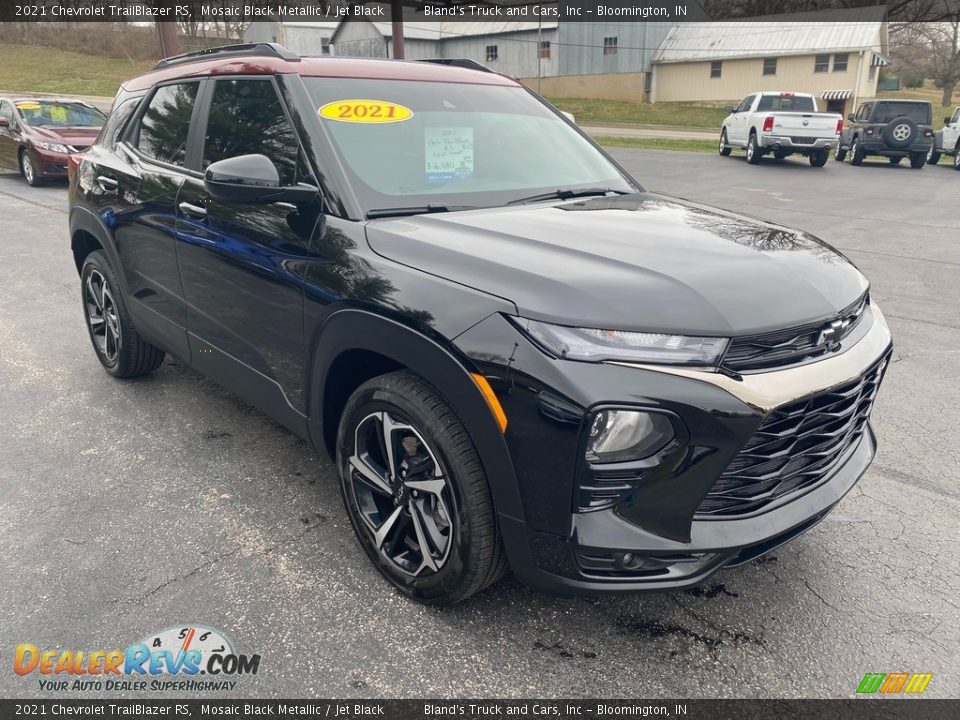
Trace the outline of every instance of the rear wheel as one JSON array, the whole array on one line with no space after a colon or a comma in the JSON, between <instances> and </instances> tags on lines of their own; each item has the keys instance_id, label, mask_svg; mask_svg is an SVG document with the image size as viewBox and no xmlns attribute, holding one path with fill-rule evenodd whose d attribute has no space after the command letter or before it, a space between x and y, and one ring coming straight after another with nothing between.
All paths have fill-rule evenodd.
<instances>
[{"instance_id":1,"label":"rear wheel","mask_svg":"<svg viewBox=\"0 0 960 720\"><path fill-rule=\"evenodd\" d=\"M749 164L758 164L761 159L761 153L755 133L751 133L746 149L746 159Z\"/></svg>"},{"instance_id":2,"label":"rear wheel","mask_svg":"<svg viewBox=\"0 0 960 720\"><path fill-rule=\"evenodd\" d=\"M42 183L39 172L29 152L26 149L20 150L19 161L21 173L29 186L36 187Z\"/></svg>"},{"instance_id":3,"label":"rear wheel","mask_svg":"<svg viewBox=\"0 0 960 720\"><path fill-rule=\"evenodd\" d=\"M163 351L143 341L139 336L129 316L116 274L103 250L91 252L85 259L81 273L81 290L87 328L98 359L108 373L118 378L128 378L148 374L160 366L164 358Z\"/></svg>"},{"instance_id":4,"label":"rear wheel","mask_svg":"<svg viewBox=\"0 0 960 720\"><path fill-rule=\"evenodd\" d=\"M853 141L851 149L851 158L850 163L853 165L858 166L862 164L866 156L860 144L859 139L855 138Z\"/></svg>"},{"instance_id":5,"label":"rear wheel","mask_svg":"<svg viewBox=\"0 0 960 720\"><path fill-rule=\"evenodd\" d=\"M812 151L809 157L810 165L814 167L823 167L827 162L829 155L829 151L826 149Z\"/></svg>"},{"instance_id":6,"label":"rear wheel","mask_svg":"<svg viewBox=\"0 0 960 720\"><path fill-rule=\"evenodd\" d=\"M718 148L718 152L720 156L726 157L731 154L731 149L727 143L727 134L725 128L721 132Z\"/></svg>"},{"instance_id":7,"label":"rear wheel","mask_svg":"<svg viewBox=\"0 0 960 720\"><path fill-rule=\"evenodd\" d=\"M343 413L338 431L337 456L343 499L357 538L381 575L402 593L429 604L450 604L469 597L501 578L507 568L488 484L478 456L460 419L431 386L410 372L400 371L374 378L355 390Z\"/></svg>"},{"instance_id":8,"label":"rear wheel","mask_svg":"<svg viewBox=\"0 0 960 720\"><path fill-rule=\"evenodd\" d=\"M941 153L935 149L935 146L932 142L928 151L926 160L927 164L936 165L939 161L941 157Z\"/></svg>"},{"instance_id":9,"label":"rear wheel","mask_svg":"<svg viewBox=\"0 0 960 720\"><path fill-rule=\"evenodd\" d=\"M923 168L926 163L926 153L922 152L915 153L911 153L910 158L910 163L912 168L917 169Z\"/></svg>"}]
</instances>

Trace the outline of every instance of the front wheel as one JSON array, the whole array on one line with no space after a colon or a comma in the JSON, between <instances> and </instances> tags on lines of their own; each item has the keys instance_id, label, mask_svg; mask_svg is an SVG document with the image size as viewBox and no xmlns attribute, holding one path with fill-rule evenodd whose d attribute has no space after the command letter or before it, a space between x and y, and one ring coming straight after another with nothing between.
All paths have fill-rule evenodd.
<instances>
[{"instance_id":1,"label":"front wheel","mask_svg":"<svg viewBox=\"0 0 960 720\"><path fill-rule=\"evenodd\" d=\"M931 143L930 147L927 152L926 163L932 165L937 165L941 157L941 153L935 149L934 143Z\"/></svg>"},{"instance_id":2,"label":"front wheel","mask_svg":"<svg viewBox=\"0 0 960 720\"><path fill-rule=\"evenodd\" d=\"M843 162L847 155L847 150L838 144L835 153L835 160L839 162Z\"/></svg>"},{"instance_id":3,"label":"front wheel","mask_svg":"<svg viewBox=\"0 0 960 720\"><path fill-rule=\"evenodd\" d=\"M727 134L725 128L721 133L718 148L718 154L721 156L726 157L731 154L731 149L727 141Z\"/></svg>"},{"instance_id":4,"label":"front wheel","mask_svg":"<svg viewBox=\"0 0 960 720\"><path fill-rule=\"evenodd\" d=\"M507 568L489 488L479 457L459 417L431 386L410 372L400 371L374 378L358 388L350 398L339 423L337 458L344 504L359 542L381 575L402 593L429 604L446 605L467 598L498 580Z\"/></svg>"},{"instance_id":5,"label":"front wheel","mask_svg":"<svg viewBox=\"0 0 960 720\"><path fill-rule=\"evenodd\" d=\"M165 352L142 340L134 327L121 292L118 279L106 255L102 250L91 252L86 258L81 271L81 289L83 305L88 332L98 358L106 371L116 378L129 378L148 374L161 366Z\"/></svg>"},{"instance_id":6,"label":"front wheel","mask_svg":"<svg viewBox=\"0 0 960 720\"><path fill-rule=\"evenodd\" d=\"M912 168L917 169L923 168L926 163L927 154L923 152L919 152L910 154L910 163Z\"/></svg>"},{"instance_id":7,"label":"front wheel","mask_svg":"<svg viewBox=\"0 0 960 720\"><path fill-rule=\"evenodd\" d=\"M749 138L746 150L746 159L749 164L758 164L761 159L761 152L758 145L756 134L751 134Z\"/></svg>"},{"instance_id":8,"label":"front wheel","mask_svg":"<svg viewBox=\"0 0 960 720\"><path fill-rule=\"evenodd\" d=\"M825 149L810 152L809 159L810 165L814 167L823 167L827 162L829 155L829 151Z\"/></svg>"},{"instance_id":9,"label":"front wheel","mask_svg":"<svg viewBox=\"0 0 960 720\"><path fill-rule=\"evenodd\" d=\"M955 151L953 158L953 165L954 169L960 171L960 144L959 144Z\"/></svg>"},{"instance_id":10,"label":"front wheel","mask_svg":"<svg viewBox=\"0 0 960 720\"><path fill-rule=\"evenodd\" d=\"M42 183L39 172L29 152L25 149L20 152L19 162L21 173L29 186L36 187Z\"/></svg>"}]
</instances>

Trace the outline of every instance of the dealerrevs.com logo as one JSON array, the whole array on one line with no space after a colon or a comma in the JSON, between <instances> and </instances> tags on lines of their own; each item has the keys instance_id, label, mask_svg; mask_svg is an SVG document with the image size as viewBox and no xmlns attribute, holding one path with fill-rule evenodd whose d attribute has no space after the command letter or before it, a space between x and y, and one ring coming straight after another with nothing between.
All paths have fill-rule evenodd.
<instances>
[{"instance_id":1,"label":"dealerrevs.com logo","mask_svg":"<svg viewBox=\"0 0 960 720\"><path fill-rule=\"evenodd\" d=\"M185 625L166 629L151 635L121 651L100 649L86 650L41 649L36 644L24 643L15 646L13 671L19 676L37 676L40 691L189 691L232 691L237 683L236 676L257 675L261 659L260 654L238 654L230 640L220 632L196 625Z\"/></svg>"}]
</instances>

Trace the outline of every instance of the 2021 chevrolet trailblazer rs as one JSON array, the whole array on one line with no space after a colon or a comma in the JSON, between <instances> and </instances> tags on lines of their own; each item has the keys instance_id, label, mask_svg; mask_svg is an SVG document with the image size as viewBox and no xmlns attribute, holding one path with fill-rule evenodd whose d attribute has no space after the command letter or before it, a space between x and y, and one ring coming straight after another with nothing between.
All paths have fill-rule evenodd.
<instances>
[{"instance_id":1,"label":"2021 chevrolet trailblazer rs","mask_svg":"<svg viewBox=\"0 0 960 720\"><path fill-rule=\"evenodd\" d=\"M151 72L124 83L101 136L71 167L70 236L92 348L108 373L122 379L152 372L168 353L244 397L336 460L345 505L360 545L379 572L400 591L425 602L452 603L491 585L508 569L535 587L562 592L619 592L692 586L725 567L751 560L808 529L829 513L865 472L877 447L868 419L891 352L891 334L862 274L832 247L805 233L649 192L557 110L510 78L449 63L298 57L274 44L215 49L163 61Z\"/></svg>"}]
</instances>

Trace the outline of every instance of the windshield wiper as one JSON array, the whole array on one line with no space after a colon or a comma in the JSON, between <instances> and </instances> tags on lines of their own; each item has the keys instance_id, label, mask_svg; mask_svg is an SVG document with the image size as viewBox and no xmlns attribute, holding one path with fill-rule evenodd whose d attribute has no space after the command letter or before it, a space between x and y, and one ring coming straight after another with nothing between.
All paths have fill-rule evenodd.
<instances>
[{"instance_id":1,"label":"windshield wiper","mask_svg":"<svg viewBox=\"0 0 960 720\"><path fill-rule=\"evenodd\" d=\"M554 191L509 201L507 205L523 204L558 199L565 200L577 197L596 196L606 195L612 193L619 195L628 194L627 191L619 190L607 187L593 187L591 188L559 188Z\"/></svg>"},{"instance_id":2,"label":"windshield wiper","mask_svg":"<svg viewBox=\"0 0 960 720\"><path fill-rule=\"evenodd\" d=\"M392 208L386 208L374 209L367 211L366 216L369 219L389 217L396 217L411 216L425 214L449 212L477 209L476 206L463 205L463 206L429 204L424 206L416 206Z\"/></svg>"}]
</instances>

